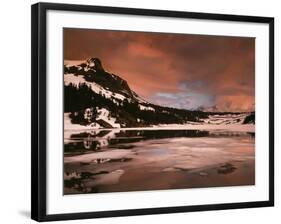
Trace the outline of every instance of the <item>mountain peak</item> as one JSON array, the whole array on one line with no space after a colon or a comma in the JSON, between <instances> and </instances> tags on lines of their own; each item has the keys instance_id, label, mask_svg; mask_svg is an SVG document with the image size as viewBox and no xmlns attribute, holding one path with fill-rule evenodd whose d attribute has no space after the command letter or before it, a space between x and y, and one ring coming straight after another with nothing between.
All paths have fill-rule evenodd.
<instances>
[{"instance_id":1,"label":"mountain peak","mask_svg":"<svg viewBox=\"0 0 281 224\"><path fill-rule=\"evenodd\" d=\"M88 67L95 69L97 71L104 71L104 68L103 68L101 60L98 58L92 58L94 57L90 58L86 60Z\"/></svg>"}]
</instances>

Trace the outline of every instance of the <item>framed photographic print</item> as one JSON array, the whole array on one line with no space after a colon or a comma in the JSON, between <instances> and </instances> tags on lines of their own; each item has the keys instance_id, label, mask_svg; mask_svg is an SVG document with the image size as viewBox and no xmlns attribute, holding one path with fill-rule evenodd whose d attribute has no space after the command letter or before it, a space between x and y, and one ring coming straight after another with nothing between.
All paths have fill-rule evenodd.
<instances>
[{"instance_id":1,"label":"framed photographic print","mask_svg":"<svg viewBox=\"0 0 281 224\"><path fill-rule=\"evenodd\" d=\"M32 6L32 218L38 221L45 221L152 214L272 206L274 203L274 18L143 9L45 3L39 3Z\"/></svg>"}]
</instances>

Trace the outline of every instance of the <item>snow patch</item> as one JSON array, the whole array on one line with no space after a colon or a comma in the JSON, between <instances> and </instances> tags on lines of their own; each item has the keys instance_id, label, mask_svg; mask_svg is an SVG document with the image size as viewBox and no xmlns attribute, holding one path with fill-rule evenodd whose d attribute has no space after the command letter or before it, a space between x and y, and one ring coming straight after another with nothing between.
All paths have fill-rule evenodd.
<instances>
[{"instance_id":1,"label":"snow patch","mask_svg":"<svg viewBox=\"0 0 281 224\"><path fill-rule=\"evenodd\" d=\"M121 126L120 124L116 122L116 118L110 116L110 112L106 109L104 108L100 108L102 109L98 109L97 112L98 115L96 119L97 121L102 120L109 124L114 128L120 128Z\"/></svg>"},{"instance_id":2,"label":"snow patch","mask_svg":"<svg viewBox=\"0 0 281 224\"><path fill-rule=\"evenodd\" d=\"M141 110L146 110L155 111L155 109L149 106L145 106L141 104L139 104L140 111Z\"/></svg>"}]
</instances>

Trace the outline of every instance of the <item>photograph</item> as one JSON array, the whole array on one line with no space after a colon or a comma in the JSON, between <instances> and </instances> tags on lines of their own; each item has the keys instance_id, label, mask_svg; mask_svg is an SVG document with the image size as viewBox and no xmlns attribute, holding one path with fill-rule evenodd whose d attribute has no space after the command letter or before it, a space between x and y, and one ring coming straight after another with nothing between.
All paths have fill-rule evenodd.
<instances>
[{"instance_id":1,"label":"photograph","mask_svg":"<svg viewBox=\"0 0 281 224\"><path fill-rule=\"evenodd\" d=\"M63 27L63 102L64 138L63 191L65 195L78 194L183 189L255 185L255 37L222 36L191 34L73 28Z\"/></svg>"}]
</instances>

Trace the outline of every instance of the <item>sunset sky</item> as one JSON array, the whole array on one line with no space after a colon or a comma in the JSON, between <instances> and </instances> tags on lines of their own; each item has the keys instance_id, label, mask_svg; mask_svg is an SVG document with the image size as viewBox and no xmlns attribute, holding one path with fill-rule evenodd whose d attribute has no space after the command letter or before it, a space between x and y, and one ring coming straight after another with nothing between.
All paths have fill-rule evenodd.
<instances>
[{"instance_id":1,"label":"sunset sky","mask_svg":"<svg viewBox=\"0 0 281 224\"><path fill-rule=\"evenodd\" d=\"M173 107L188 109L206 108L216 106L219 111L253 111L255 104L255 38L193 35L114 31L109 31L86 29L72 29L68 28L64 30L64 58L65 62L72 60L84 60L91 57L97 57L101 59L103 66L107 71L115 74L126 80L131 88L133 90L148 101L156 104Z\"/></svg>"}]
</instances>

